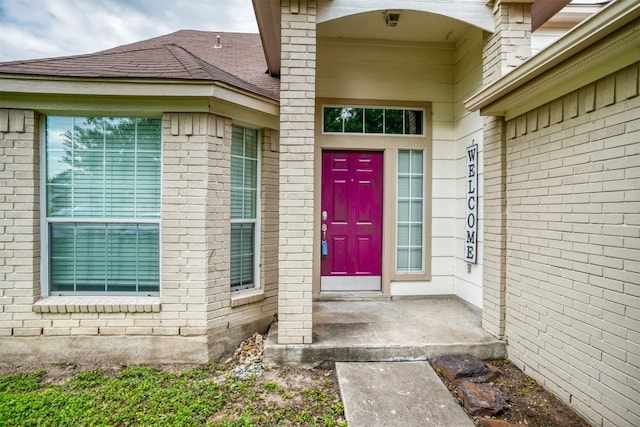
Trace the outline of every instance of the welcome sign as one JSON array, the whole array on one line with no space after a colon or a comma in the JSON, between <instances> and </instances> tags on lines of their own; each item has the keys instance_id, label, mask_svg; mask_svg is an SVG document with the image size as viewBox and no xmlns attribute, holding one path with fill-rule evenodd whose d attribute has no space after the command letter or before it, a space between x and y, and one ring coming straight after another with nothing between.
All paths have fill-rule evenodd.
<instances>
[{"instance_id":1,"label":"welcome sign","mask_svg":"<svg viewBox=\"0 0 640 427\"><path fill-rule=\"evenodd\" d=\"M467 147L467 186L466 209L465 223L466 223L464 251L464 260L469 263L477 263L477 235L478 213L478 144Z\"/></svg>"}]
</instances>

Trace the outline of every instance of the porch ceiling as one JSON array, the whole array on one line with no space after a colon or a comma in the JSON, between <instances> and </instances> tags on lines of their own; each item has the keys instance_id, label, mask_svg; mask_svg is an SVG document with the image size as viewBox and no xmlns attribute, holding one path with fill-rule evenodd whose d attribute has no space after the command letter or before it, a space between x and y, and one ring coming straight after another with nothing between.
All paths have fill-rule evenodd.
<instances>
[{"instance_id":1,"label":"porch ceiling","mask_svg":"<svg viewBox=\"0 0 640 427\"><path fill-rule=\"evenodd\" d=\"M388 27L385 22L384 11L375 11L355 14L317 24L318 37L324 38L364 39L421 42L454 43L469 29L469 24L444 16L426 12L402 10L396 27Z\"/></svg>"}]
</instances>

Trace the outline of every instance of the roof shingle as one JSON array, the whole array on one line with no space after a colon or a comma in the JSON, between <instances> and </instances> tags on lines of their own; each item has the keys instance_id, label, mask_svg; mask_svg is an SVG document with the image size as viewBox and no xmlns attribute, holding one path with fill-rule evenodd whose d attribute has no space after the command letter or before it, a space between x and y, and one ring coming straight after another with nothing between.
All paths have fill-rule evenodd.
<instances>
[{"instance_id":1,"label":"roof shingle","mask_svg":"<svg viewBox=\"0 0 640 427\"><path fill-rule=\"evenodd\" d=\"M278 99L279 91L279 79L266 74L267 67L259 34L229 33L219 33L189 30L182 30L170 34L90 54L0 63L0 74L19 74L62 77L107 78L140 78L217 81L260 95L273 99ZM218 37L221 47L217 47Z\"/></svg>"}]
</instances>

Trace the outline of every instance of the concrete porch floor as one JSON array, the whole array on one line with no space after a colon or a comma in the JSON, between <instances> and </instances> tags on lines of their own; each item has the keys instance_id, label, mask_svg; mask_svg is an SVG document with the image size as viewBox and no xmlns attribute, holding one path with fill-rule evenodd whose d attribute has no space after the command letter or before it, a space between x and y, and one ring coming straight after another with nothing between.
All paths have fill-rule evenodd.
<instances>
[{"instance_id":1,"label":"concrete porch floor","mask_svg":"<svg viewBox=\"0 0 640 427\"><path fill-rule=\"evenodd\" d=\"M506 344L492 336L481 327L481 313L454 297L427 297L423 298L393 298L389 300L364 300L314 301L313 306L313 344L277 344L277 322L271 326L264 352L264 362L271 366L280 366L289 364L311 366L331 366L336 362L363 361L416 361L427 360L441 355L467 353L483 359L506 357Z\"/></svg>"}]
</instances>

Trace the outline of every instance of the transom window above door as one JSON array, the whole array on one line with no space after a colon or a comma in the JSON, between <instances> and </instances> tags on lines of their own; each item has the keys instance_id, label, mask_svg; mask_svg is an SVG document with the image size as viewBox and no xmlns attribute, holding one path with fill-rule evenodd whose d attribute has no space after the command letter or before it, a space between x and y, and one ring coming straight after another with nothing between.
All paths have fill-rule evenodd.
<instances>
[{"instance_id":1,"label":"transom window above door","mask_svg":"<svg viewBox=\"0 0 640 427\"><path fill-rule=\"evenodd\" d=\"M323 133L336 133L397 135L424 135L424 111L420 109L407 109L376 107L344 106L324 106L323 111Z\"/></svg>"}]
</instances>

